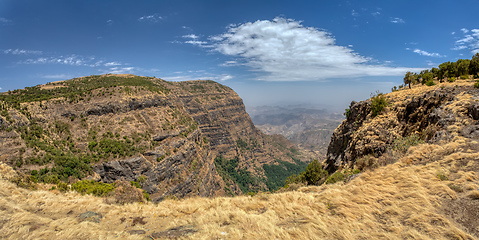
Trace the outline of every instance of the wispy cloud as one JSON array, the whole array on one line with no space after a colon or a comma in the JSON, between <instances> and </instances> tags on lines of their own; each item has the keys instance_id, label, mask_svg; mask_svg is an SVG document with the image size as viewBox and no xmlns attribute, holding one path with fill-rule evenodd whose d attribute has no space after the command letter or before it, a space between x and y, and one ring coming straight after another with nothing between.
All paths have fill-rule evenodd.
<instances>
[{"instance_id":1,"label":"wispy cloud","mask_svg":"<svg viewBox=\"0 0 479 240\"><path fill-rule=\"evenodd\" d=\"M351 13L351 14L353 17L357 17L361 15L356 11L353 9Z\"/></svg>"},{"instance_id":2,"label":"wispy cloud","mask_svg":"<svg viewBox=\"0 0 479 240\"><path fill-rule=\"evenodd\" d=\"M405 23L405 21L403 19L399 18L390 18L390 22L393 23L397 24L401 23Z\"/></svg>"},{"instance_id":3,"label":"wispy cloud","mask_svg":"<svg viewBox=\"0 0 479 240\"><path fill-rule=\"evenodd\" d=\"M106 21L107 25L111 25L115 22L114 21L110 19Z\"/></svg>"},{"instance_id":4,"label":"wispy cloud","mask_svg":"<svg viewBox=\"0 0 479 240\"><path fill-rule=\"evenodd\" d=\"M129 74L134 73L135 67L112 67L108 69L105 69L99 70L104 73L121 74Z\"/></svg>"},{"instance_id":5,"label":"wispy cloud","mask_svg":"<svg viewBox=\"0 0 479 240\"><path fill-rule=\"evenodd\" d=\"M4 24L8 24L14 22L12 20L1 17L0 18L0 23Z\"/></svg>"},{"instance_id":6,"label":"wispy cloud","mask_svg":"<svg viewBox=\"0 0 479 240\"><path fill-rule=\"evenodd\" d=\"M452 50L460 50L467 49L469 50L474 54L479 52L479 29L474 29L470 30L463 28L461 30L464 34L463 38L460 39L455 42L455 46Z\"/></svg>"},{"instance_id":7,"label":"wispy cloud","mask_svg":"<svg viewBox=\"0 0 479 240\"><path fill-rule=\"evenodd\" d=\"M72 75L64 74L54 74L52 75L45 75L41 76L41 78L50 79L70 79L74 77Z\"/></svg>"},{"instance_id":8,"label":"wispy cloud","mask_svg":"<svg viewBox=\"0 0 479 240\"><path fill-rule=\"evenodd\" d=\"M22 55L37 54L37 55L42 54L42 51L34 50L15 49L5 49L7 50L3 50L4 55L5 54L20 55Z\"/></svg>"},{"instance_id":9,"label":"wispy cloud","mask_svg":"<svg viewBox=\"0 0 479 240\"><path fill-rule=\"evenodd\" d=\"M197 39L200 37L194 34L187 34L189 35L185 35L181 36L184 38Z\"/></svg>"},{"instance_id":10,"label":"wispy cloud","mask_svg":"<svg viewBox=\"0 0 479 240\"><path fill-rule=\"evenodd\" d=\"M441 55L438 53L430 53L426 51L418 49L414 49L413 52L423 56L434 57L446 57L442 55Z\"/></svg>"},{"instance_id":11,"label":"wispy cloud","mask_svg":"<svg viewBox=\"0 0 479 240\"><path fill-rule=\"evenodd\" d=\"M189 71L185 73L183 72L176 72L176 75L165 76L161 78L168 81L179 81L198 80L206 80L221 81L223 82L234 78L232 75L228 74L211 74L207 73L204 71Z\"/></svg>"},{"instance_id":12,"label":"wispy cloud","mask_svg":"<svg viewBox=\"0 0 479 240\"><path fill-rule=\"evenodd\" d=\"M165 18L157 13L156 13L152 15L146 15L139 18L138 21L143 22L150 22L155 23L160 21L164 19Z\"/></svg>"},{"instance_id":13,"label":"wispy cloud","mask_svg":"<svg viewBox=\"0 0 479 240\"><path fill-rule=\"evenodd\" d=\"M91 57L87 58L77 55L70 55L70 56L48 57L42 57L34 59L28 59L19 63L26 64L59 64L77 66L94 66L93 60L94 62L95 58Z\"/></svg>"},{"instance_id":14,"label":"wispy cloud","mask_svg":"<svg viewBox=\"0 0 479 240\"><path fill-rule=\"evenodd\" d=\"M230 26L226 33L208 38L209 43L202 43L201 47L208 47L215 51L228 56L235 57L234 61L225 62L224 65L230 66L235 64L249 67L251 71L258 72L256 80L275 81L319 81L334 78L344 78L368 76L401 76L407 71L412 69L373 64L373 59L361 56L349 47L336 45L334 37L327 31L310 27L303 26L300 21L282 18L276 18L270 21L265 20Z\"/></svg>"},{"instance_id":15,"label":"wispy cloud","mask_svg":"<svg viewBox=\"0 0 479 240\"><path fill-rule=\"evenodd\" d=\"M118 66L123 64L119 62L118 62L108 62L103 65L105 66Z\"/></svg>"}]
</instances>

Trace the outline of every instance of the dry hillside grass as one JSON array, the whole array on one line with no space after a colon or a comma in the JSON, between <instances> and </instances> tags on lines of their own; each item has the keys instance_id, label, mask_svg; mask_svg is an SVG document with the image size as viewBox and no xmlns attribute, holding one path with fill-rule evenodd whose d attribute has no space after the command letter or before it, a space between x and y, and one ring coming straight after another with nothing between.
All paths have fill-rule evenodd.
<instances>
[{"instance_id":1,"label":"dry hillside grass","mask_svg":"<svg viewBox=\"0 0 479 240\"><path fill-rule=\"evenodd\" d=\"M231 198L193 198L181 200L166 200L156 205L150 204L109 205L101 198L79 195L73 192L62 194L55 191L38 190L32 191L19 188L5 180L0 180L0 235L8 239L143 239L149 235L161 238L169 236L166 231L171 228L170 233L177 231L180 236L190 239L474 239L473 235L469 234L466 229L444 214L444 202L461 198L476 199L478 186L476 172L466 170L476 164L477 152L464 152L451 154L452 149L477 147L477 142L457 138L457 141L443 146L424 144L410 150L410 154L394 164L365 172L350 182L316 187L304 187L296 191L274 194L259 194L253 197L243 196ZM85 221L80 223L79 214L88 211L100 213L103 217L99 223ZM430 158L420 157L426 152L435 152ZM414 161L426 161L426 164L411 164L410 158ZM457 192L451 189L452 184L464 190ZM2 177L7 177L7 168L3 166ZM465 159L470 159L464 167L460 162ZM448 156L436 161L432 161L439 156ZM448 176L447 181L441 176ZM190 233L184 229L191 229Z\"/></svg>"},{"instance_id":2,"label":"dry hillside grass","mask_svg":"<svg viewBox=\"0 0 479 240\"><path fill-rule=\"evenodd\" d=\"M479 207L478 175L479 169L479 143L472 139L461 137L458 131L469 122L459 121L448 130L453 137L449 142L427 143L412 147L395 163L364 172L353 180L346 183L300 188L296 191L271 194L261 193L254 196L203 198L191 198L180 200L166 200L159 203L116 205L107 204L104 199L91 196L82 196L74 192L63 193L45 190L32 191L20 188L6 180L16 174L8 167L0 164L0 236L6 239L158 239L178 237L188 239L475 239L479 237L479 219L477 214ZM79 215L87 211L99 212L103 218L98 222L80 221ZM471 100L470 95L457 98L457 103ZM451 103L451 108L460 116L462 109ZM392 99L407 91L400 91L389 95Z\"/></svg>"}]
</instances>

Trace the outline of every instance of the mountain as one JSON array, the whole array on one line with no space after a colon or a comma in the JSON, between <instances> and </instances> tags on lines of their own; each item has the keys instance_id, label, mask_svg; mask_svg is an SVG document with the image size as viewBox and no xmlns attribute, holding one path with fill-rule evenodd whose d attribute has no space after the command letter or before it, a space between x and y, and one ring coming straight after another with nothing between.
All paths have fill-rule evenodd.
<instances>
[{"instance_id":1,"label":"mountain","mask_svg":"<svg viewBox=\"0 0 479 240\"><path fill-rule=\"evenodd\" d=\"M256 127L266 134L281 134L298 146L315 154L316 158L323 159L326 157L327 148L332 134L336 128L344 118L343 114L331 113L323 109L318 109L313 106L293 105L288 106L266 106L252 107L249 111L251 117Z\"/></svg>"},{"instance_id":2,"label":"mountain","mask_svg":"<svg viewBox=\"0 0 479 240\"><path fill-rule=\"evenodd\" d=\"M478 239L479 179L479 133L479 89L474 87L475 81L465 79L452 82L437 82L432 86L417 85L387 94L378 94L370 99L353 103L345 113L347 117L333 134L325 163L330 173L326 182L320 186L291 184L274 193L264 192L233 197L195 197L179 199L167 197L157 204L149 203L113 204L109 196L98 197L52 187L62 185L44 184L27 184L21 181L21 173L0 162L0 236L7 239L49 239L53 238L72 239L104 239L108 238L131 239L166 239L171 238L194 239ZM2 126L20 128L23 108L8 111L9 115L3 117ZM12 142L2 150L14 153L23 146L21 137L1 138ZM71 124L69 129L72 134L79 119L53 114L60 121ZM214 156L212 149L227 145L212 146L212 138L207 145L198 146L196 152L205 151ZM236 142L236 150L246 152L251 143ZM170 95L174 92L174 88L200 82L172 83ZM185 140L185 145L193 130L183 138L169 136L160 142L170 139ZM167 118L177 131L181 127L171 115ZM100 124L94 115L88 115L88 123ZM135 119L127 124L142 126L141 120ZM1 134L22 134L21 130L11 130ZM52 99L47 105L47 110L59 103ZM116 185L115 194L125 197L118 189L127 187ZM308 166L307 177L314 174L314 170ZM68 107L72 113L77 103L73 102ZM35 150L25 147L24 155ZM50 120L41 123L56 125ZM153 125L154 115L148 115ZM226 110L216 116L227 115ZM173 103L177 96L167 100ZM45 127L51 136L53 130ZM150 133L152 137L165 136ZM144 151L162 151L155 148ZM172 129L166 128L167 133L173 133ZM176 154L172 153L159 163ZM45 136L42 141L51 141ZM23 170L24 164L16 169ZM103 136L97 133L97 140ZM220 100L226 101L225 94ZM177 153L184 150L178 147ZM29 134L34 136L38 130ZM28 112L35 112L28 107Z\"/></svg>"},{"instance_id":3,"label":"mountain","mask_svg":"<svg viewBox=\"0 0 479 240\"><path fill-rule=\"evenodd\" d=\"M285 177L303 170L310 158L299 151L295 145L280 135L268 136L256 129L246 111L241 99L232 89L212 81L167 82L158 78L108 74L99 76L89 76L6 92L0 95L0 138L2 142L0 160L33 177L40 182L51 183L67 182L73 183L81 179L92 179L106 183L113 183L118 180L141 182L141 188L147 192L155 202L167 197L235 195L249 192L273 190L283 185Z\"/></svg>"}]
</instances>

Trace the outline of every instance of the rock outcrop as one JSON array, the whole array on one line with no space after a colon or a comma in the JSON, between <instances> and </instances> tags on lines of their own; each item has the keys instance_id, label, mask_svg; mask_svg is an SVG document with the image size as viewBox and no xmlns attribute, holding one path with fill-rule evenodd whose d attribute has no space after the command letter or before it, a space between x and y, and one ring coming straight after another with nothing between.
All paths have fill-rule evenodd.
<instances>
[{"instance_id":1,"label":"rock outcrop","mask_svg":"<svg viewBox=\"0 0 479 240\"><path fill-rule=\"evenodd\" d=\"M349 115L335 131L329 144L326 163L327 170L331 173L342 167L353 167L357 159L369 155L375 158L380 158L396 139L414 134L427 141L439 141L451 137L450 131L446 131L448 127L466 118L467 122L479 119L478 106L479 91L473 88L471 84L463 83L464 84L429 87L425 86L416 91L408 91L407 95L399 91L385 95L389 105L378 116L373 117L371 113L371 99L359 102L352 102L350 106ZM475 136L477 131L474 125L464 129L461 134Z\"/></svg>"}]
</instances>

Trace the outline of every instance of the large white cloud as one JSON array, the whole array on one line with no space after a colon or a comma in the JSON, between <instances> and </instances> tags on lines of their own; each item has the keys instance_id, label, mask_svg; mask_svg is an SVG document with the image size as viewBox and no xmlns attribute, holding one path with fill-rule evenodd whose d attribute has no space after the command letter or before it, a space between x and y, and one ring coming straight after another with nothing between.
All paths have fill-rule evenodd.
<instances>
[{"instance_id":1,"label":"large white cloud","mask_svg":"<svg viewBox=\"0 0 479 240\"><path fill-rule=\"evenodd\" d=\"M256 80L275 81L308 81L323 80L333 78L342 78L372 76L402 76L406 71L415 69L388 67L384 65L373 64L373 59L361 56L348 47L336 45L334 37L325 30L304 26L298 21L281 18L276 18L272 20L259 20L255 22L249 22L239 25L230 25L226 33L209 38L209 44L203 44L202 47L209 47L218 52L236 58L223 66L244 65L260 73Z\"/></svg>"}]
</instances>

